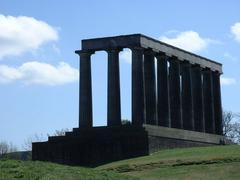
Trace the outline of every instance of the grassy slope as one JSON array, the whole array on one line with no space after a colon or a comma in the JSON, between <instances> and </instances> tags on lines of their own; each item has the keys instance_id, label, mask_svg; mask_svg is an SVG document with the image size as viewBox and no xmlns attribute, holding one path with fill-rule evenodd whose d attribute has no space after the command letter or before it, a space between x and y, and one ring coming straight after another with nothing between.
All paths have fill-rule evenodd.
<instances>
[{"instance_id":1,"label":"grassy slope","mask_svg":"<svg viewBox=\"0 0 240 180\"><path fill-rule=\"evenodd\" d=\"M35 179L48 180L70 180L81 179L85 180L96 179L106 179L112 180L117 179L115 180L124 179L136 179L136 178L123 175L112 172L108 172L100 170L96 170L88 168L77 167L73 167L56 164L47 162L29 161L7 160L1 160L0 163L0 180L20 179L29 180Z\"/></svg>"},{"instance_id":2,"label":"grassy slope","mask_svg":"<svg viewBox=\"0 0 240 180\"><path fill-rule=\"evenodd\" d=\"M149 156L147 156L120 161L104 165L97 168L98 169L103 169L118 172L122 174L126 174L138 177L142 179L240 179L240 146L233 145L231 146L216 146L210 147L192 148L178 149L166 150L160 151Z\"/></svg>"},{"instance_id":3,"label":"grassy slope","mask_svg":"<svg viewBox=\"0 0 240 180\"><path fill-rule=\"evenodd\" d=\"M66 166L45 162L19 161L10 160L0 161L0 180L19 178L22 179L97 179L205 179L240 179L240 146L233 145L231 146L219 146L195 148L176 149L160 151L149 156L140 157L116 162L110 163L93 169L87 168Z\"/></svg>"}]
</instances>

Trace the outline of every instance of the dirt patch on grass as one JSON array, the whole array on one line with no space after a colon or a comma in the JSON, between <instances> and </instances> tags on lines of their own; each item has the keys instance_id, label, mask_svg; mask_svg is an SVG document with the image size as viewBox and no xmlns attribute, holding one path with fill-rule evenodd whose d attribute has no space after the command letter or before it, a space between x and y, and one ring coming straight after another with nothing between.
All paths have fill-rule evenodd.
<instances>
[{"instance_id":1,"label":"dirt patch on grass","mask_svg":"<svg viewBox=\"0 0 240 180\"><path fill-rule=\"evenodd\" d=\"M115 167L111 168L107 168L104 170L117 172L119 173L123 173L135 171L143 171L157 168L172 167L180 166L199 165L214 164L225 163L240 162L240 158L221 158L223 159L219 159L201 160L196 161L186 160L181 160L163 161L155 162L143 164L134 164L128 165L130 164L125 164Z\"/></svg>"}]
</instances>

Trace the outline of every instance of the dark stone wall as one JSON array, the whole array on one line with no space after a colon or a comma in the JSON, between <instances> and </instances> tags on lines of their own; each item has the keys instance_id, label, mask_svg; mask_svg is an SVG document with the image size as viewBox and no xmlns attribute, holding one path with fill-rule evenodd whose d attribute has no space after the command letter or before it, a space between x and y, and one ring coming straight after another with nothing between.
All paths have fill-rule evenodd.
<instances>
[{"instance_id":1,"label":"dark stone wall","mask_svg":"<svg viewBox=\"0 0 240 180\"><path fill-rule=\"evenodd\" d=\"M75 165L92 166L96 166L105 163L117 160L140 156L149 154L148 149L148 139L147 132L143 128L135 127L113 127L111 128L106 127L102 128L80 129L61 137L50 137L48 142L33 143L33 147L32 152L33 152L32 159L35 160L39 160L55 162L64 164Z\"/></svg>"},{"instance_id":2,"label":"dark stone wall","mask_svg":"<svg viewBox=\"0 0 240 180\"><path fill-rule=\"evenodd\" d=\"M201 136L202 142L199 142L193 135L194 131L190 131L154 126L141 126L123 125L125 126L113 127L105 127L83 128L77 128L63 136L48 137L50 138L47 142L41 142L33 143L32 156L33 160L49 161L63 164L87 166L92 167L118 160L141 156L163 149L170 148L183 147L204 146L221 144L219 141L212 141L212 143L207 142L206 134L199 134L196 136ZM208 135L210 139L215 137L215 135ZM174 135L179 134L179 140Z\"/></svg>"}]
</instances>

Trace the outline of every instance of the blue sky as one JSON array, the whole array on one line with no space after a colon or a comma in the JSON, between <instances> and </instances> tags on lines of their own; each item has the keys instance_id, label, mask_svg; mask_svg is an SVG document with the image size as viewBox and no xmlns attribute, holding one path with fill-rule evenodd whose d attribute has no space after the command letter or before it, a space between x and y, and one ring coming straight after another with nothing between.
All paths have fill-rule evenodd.
<instances>
[{"instance_id":1,"label":"blue sky","mask_svg":"<svg viewBox=\"0 0 240 180\"><path fill-rule=\"evenodd\" d=\"M78 127L78 81L79 57L73 52L81 47L81 39L88 38L137 33L141 33L166 42L217 61L223 64L222 86L222 99L223 109L239 112L240 93L240 50L240 2L236 0L227 1L207 0L198 1L176 0L162 1L152 0L112 1L108 0L99 1L95 0L81 1L73 0L69 1L45 0L40 1L20 0L1 0L0 11L0 141L5 140L14 143L20 148L27 138L37 133L45 135L58 129ZM92 56L93 88L93 97L94 125L106 125L107 79L107 57L105 52L98 52ZM131 96L131 64L129 60L130 54L129 50L120 53L122 117L130 120Z\"/></svg>"}]
</instances>

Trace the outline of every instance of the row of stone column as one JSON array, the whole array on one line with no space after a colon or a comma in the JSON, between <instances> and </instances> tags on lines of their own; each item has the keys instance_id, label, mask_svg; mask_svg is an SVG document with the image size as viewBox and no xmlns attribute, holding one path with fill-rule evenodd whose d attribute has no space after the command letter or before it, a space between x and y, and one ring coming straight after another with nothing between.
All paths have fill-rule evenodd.
<instances>
[{"instance_id":1,"label":"row of stone column","mask_svg":"<svg viewBox=\"0 0 240 180\"><path fill-rule=\"evenodd\" d=\"M107 49L108 57L108 75L107 109L107 126L116 126L121 125L121 113L120 92L120 88L119 65L119 51L122 49ZM79 107L80 105L79 114L79 127L85 127L89 128L93 126L92 109L92 88L91 83L92 85L91 70L91 55L94 54L94 51L82 50L77 52L80 56L80 86Z\"/></svg>"},{"instance_id":2,"label":"row of stone column","mask_svg":"<svg viewBox=\"0 0 240 180\"><path fill-rule=\"evenodd\" d=\"M221 104L220 81L220 75L218 72L214 72L207 68L203 69L198 65L193 65L186 61L180 61L175 57L168 57L162 53L156 53L137 48L139 49L132 49L132 79L133 77L132 86L132 104L133 108L132 109L132 124L139 124L143 123L183 129L211 133L222 134L222 113ZM157 85L155 79L155 75L154 56L157 60ZM143 81L144 88L139 82ZM141 61L143 65L140 65Z\"/></svg>"},{"instance_id":3,"label":"row of stone column","mask_svg":"<svg viewBox=\"0 0 240 180\"><path fill-rule=\"evenodd\" d=\"M222 128L220 82L220 74L209 69L204 69L197 65L193 65L185 61L180 61L175 57L168 57L162 53L156 53L151 50L147 50L139 47L131 48L132 52L132 125L142 125L143 123L168 127L184 129L211 133L222 134ZM111 49L106 51L108 52L108 77L107 126L116 126L121 125L120 81L119 76L119 51L122 49ZM80 116L79 127L92 127L92 105L91 72L91 62L90 57L93 52L89 51L79 51L80 59ZM155 56L157 60L157 73L155 73Z\"/></svg>"}]
</instances>

